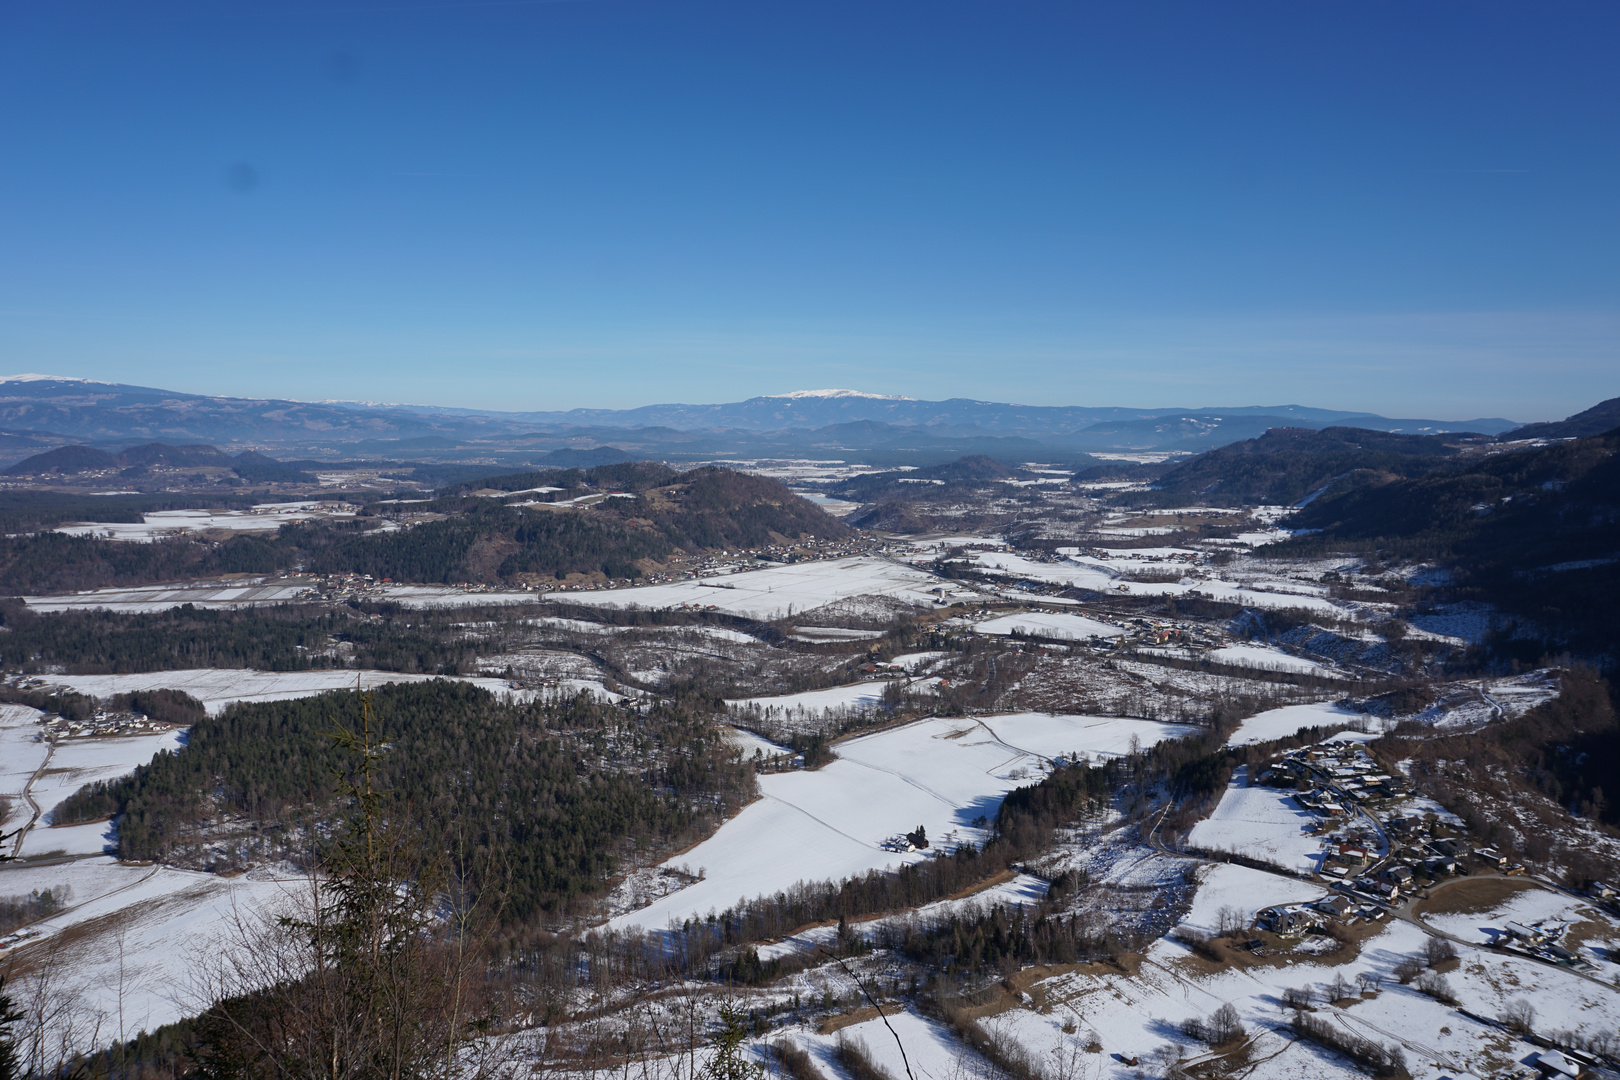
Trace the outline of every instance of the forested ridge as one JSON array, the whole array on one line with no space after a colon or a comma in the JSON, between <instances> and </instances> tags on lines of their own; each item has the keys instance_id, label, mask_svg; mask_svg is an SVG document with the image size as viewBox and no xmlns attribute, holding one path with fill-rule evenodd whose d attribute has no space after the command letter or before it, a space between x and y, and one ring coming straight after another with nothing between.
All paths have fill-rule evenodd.
<instances>
[{"instance_id":1,"label":"forested ridge","mask_svg":"<svg viewBox=\"0 0 1620 1080\"><path fill-rule=\"evenodd\" d=\"M1360 552L1376 558L1432 561L1454 572L1453 597L1489 602L1526 620L1523 633L1500 640L1495 647L1532 663L1550 651L1567 650L1609 665L1620 648L1620 430L1606 435L1469 458L1466 463L1431 476L1370 482L1314 500L1286 522L1294 528L1317 530L1270 549L1286 555L1312 555L1333 551Z\"/></svg>"},{"instance_id":2,"label":"forested ridge","mask_svg":"<svg viewBox=\"0 0 1620 1080\"><path fill-rule=\"evenodd\" d=\"M48 532L0 537L0 590L20 595L245 573L262 574L298 568L315 573L352 573L419 583L506 582L522 578L565 579L572 575L636 578L676 553L759 547L808 539L843 539L853 535L849 527L794 494L777 480L711 467L680 473L653 462L488 478L452 487L428 503L370 505L355 519L326 519L283 526L275 535L239 535L220 542L186 536L139 544ZM607 496L584 507L521 506L465 494L493 484L499 491L556 486L560 498L592 493ZM139 520L140 511L158 508L136 500L96 519ZM401 515L405 528L383 529L386 514ZM59 511L40 508L33 516L47 518ZM522 496L524 501L543 501L542 494Z\"/></svg>"},{"instance_id":3,"label":"forested ridge","mask_svg":"<svg viewBox=\"0 0 1620 1080\"><path fill-rule=\"evenodd\" d=\"M371 692L376 738L388 748L379 772L392 813L404 814L426 835L442 842L466 872L484 875L481 885L505 895L505 918L518 922L564 910L572 899L600 889L626 850L657 851L704 833L753 793L753 771L711 730L711 716L668 703L640 711L583 698L528 705L514 704L463 682L435 681L387 686ZM232 705L217 717L197 720L184 749L159 755L128 778L85 788L59 807L57 821L89 820L117 814L120 857L227 868L246 858L309 856L305 825L334 813L334 778L343 762L328 733L358 726L359 697L351 692L279 702ZM253 824L217 848L195 831L198 825L239 819Z\"/></svg>"},{"instance_id":4,"label":"forested ridge","mask_svg":"<svg viewBox=\"0 0 1620 1080\"><path fill-rule=\"evenodd\" d=\"M1160 501L1196 500L1224 505L1262 504L1292 505L1330 484L1352 487L1373 477L1420 477L1450 467L1462 447L1480 439L1462 435L1410 435L1344 427L1315 430L1285 427L1268 430L1264 435L1211 450L1169 469L1154 486Z\"/></svg>"},{"instance_id":5,"label":"forested ridge","mask_svg":"<svg viewBox=\"0 0 1620 1080\"><path fill-rule=\"evenodd\" d=\"M13 601L0 604L0 666L25 673L112 674L207 668L249 668L273 672L350 667L395 671L458 674L463 666L471 668L480 638L455 626L456 616L439 613L390 611L386 617L368 618L350 609L335 610L296 605L219 610L186 605L155 613L69 612L40 615Z\"/></svg>"}]
</instances>

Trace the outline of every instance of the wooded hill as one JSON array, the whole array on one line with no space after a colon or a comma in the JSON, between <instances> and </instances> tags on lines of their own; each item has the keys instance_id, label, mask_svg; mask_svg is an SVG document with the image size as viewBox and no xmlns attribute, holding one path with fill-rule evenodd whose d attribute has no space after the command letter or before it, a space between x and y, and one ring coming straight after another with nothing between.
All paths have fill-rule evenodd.
<instances>
[{"instance_id":1,"label":"wooded hill","mask_svg":"<svg viewBox=\"0 0 1620 1080\"><path fill-rule=\"evenodd\" d=\"M430 502L372 505L357 520L333 519L284 527L273 535L240 535L219 543L183 537L152 543L133 543L49 533L0 538L0 590L11 593L49 592L237 573L269 573L298 566L315 573L355 573L419 583L506 582L528 579L638 578L676 555L852 537L852 529L794 494L777 480L709 466L682 473L653 462L489 477L452 486ZM473 497L471 490L520 491L541 487L561 489L506 498ZM587 505L547 505L589 494L603 496ZM405 528L385 529L385 516L399 516Z\"/></svg>"},{"instance_id":2,"label":"wooded hill","mask_svg":"<svg viewBox=\"0 0 1620 1080\"><path fill-rule=\"evenodd\" d=\"M1332 490L1390 478L1423 476L1448 467L1463 448L1488 441L1484 436L1453 435L1408 435L1345 427L1319 429L1275 428L1258 437L1212 450L1173 467L1157 480L1155 501L1171 504L1190 502L1221 505L1292 505L1328 486Z\"/></svg>"},{"instance_id":3,"label":"wooded hill","mask_svg":"<svg viewBox=\"0 0 1620 1080\"><path fill-rule=\"evenodd\" d=\"M1468 455L1446 470L1412 478L1386 477L1368 480L1349 490L1330 492L1299 511L1287 523L1293 528L1322 530L1267 549L1274 552L1301 554L1348 550L1386 558L1431 560L1454 571L1456 597L1488 601L1527 619L1516 642L1503 640L1498 647L1533 661L1548 651L1567 650L1610 668L1620 650L1620 428L1605 435L1489 455Z\"/></svg>"},{"instance_id":4,"label":"wooded hill","mask_svg":"<svg viewBox=\"0 0 1620 1080\"><path fill-rule=\"evenodd\" d=\"M119 470L121 476L143 477L154 467L185 468L212 467L229 469L242 481L263 482L314 483L314 476L255 451L232 456L211 445L195 444L177 446L161 443L148 443L114 453L84 445L62 446L31 456L5 470L5 476L75 475L81 473Z\"/></svg>"},{"instance_id":5,"label":"wooded hill","mask_svg":"<svg viewBox=\"0 0 1620 1080\"><path fill-rule=\"evenodd\" d=\"M598 890L626 850L663 851L706 833L753 795L753 772L712 728L713 717L665 702L639 712L583 697L555 703L512 704L464 683L437 680L373 690L374 740L387 746L378 780L387 791L389 812L405 814L479 886L504 895L503 917L517 923L566 908L572 899ZM327 736L338 726L360 729L358 695L339 693L290 701L233 705L218 717L198 719L183 750L162 754L127 778L85 788L58 807L56 821L89 820L117 813L120 856L228 869L244 858L308 857L306 825L334 813L334 776L345 757ZM230 831L215 827L203 838L192 827L221 819L254 823L220 850L214 840Z\"/></svg>"}]
</instances>

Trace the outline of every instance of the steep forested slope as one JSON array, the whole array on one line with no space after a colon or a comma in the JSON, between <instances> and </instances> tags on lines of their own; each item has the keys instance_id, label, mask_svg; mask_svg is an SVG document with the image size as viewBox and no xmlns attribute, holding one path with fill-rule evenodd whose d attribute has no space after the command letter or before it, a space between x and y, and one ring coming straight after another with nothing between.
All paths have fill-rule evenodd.
<instances>
[{"instance_id":1,"label":"steep forested slope","mask_svg":"<svg viewBox=\"0 0 1620 1080\"><path fill-rule=\"evenodd\" d=\"M1163 495L1226 505L1257 504L1292 505L1332 483L1343 488L1387 478L1420 476L1445 468L1471 437L1454 435L1407 435L1345 427L1334 427L1317 431L1298 428L1274 428L1262 436L1209 451L1170 469L1155 486Z\"/></svg>"},{"instance_id":2,"label":"steep forested slope","mask_svg":"<svg viewBox=\"0 0 1620 1080\"><path fill-rule=\"evenodd\" d=\"M1499 438L1504 441L1515 440L1584 437L1599 435L1620 426L1620 398L1611 398L1560 421L1525 425L1502 434Z\"/></svg>"},{"instance_id":3,"label":"steep forested slope","mask_svg":"<svg viewBox=\"0 0 1620 1080\"><path fill-rule=\"evenodd\" d=\"M1289 520L1294 527L1322 530L1284 544L1281 550L1304 552L1348 548L1406 558L1434 560L1454 568L1463 594L1498 604L1539 624L1543 643L1612 662L1620 636L1620 429L1602 436L1489 455L1472 455L1445 473L1366 485L1314 501Z\"/></svg>"}]
</instances>

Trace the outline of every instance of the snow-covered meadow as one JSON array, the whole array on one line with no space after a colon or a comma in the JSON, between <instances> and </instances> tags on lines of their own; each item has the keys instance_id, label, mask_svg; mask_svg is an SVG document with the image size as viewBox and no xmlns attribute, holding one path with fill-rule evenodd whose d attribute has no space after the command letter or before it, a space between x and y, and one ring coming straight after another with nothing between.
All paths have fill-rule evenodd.
<instances>
[{"instance_id":1,"label":"snow-covered meadow","mask_svg":"<svg viewBox=\"0 0 1620 1080\"><path fill-rule=\"evenodd\" d=\"M1264 742L1291 736L1303 728L1317 726L1323 727L1367 723L1373 718L1333 703L1323 702L1286 706L1266 711L1245 719L1228 740L1228 745L1235 746Z\"/></svg>"},{"instance_id":2,"label":"snow-covered meadow","mask_svg":"<svg viewBox=\"0 0 1620 1080\"><path fill-rule=\"evenodd\" d=\"M1228 852L1274 864L1292 872L1313 873L1318 869L1323 844L1322 839L1306 835L1305 829L1315 824L1318 818L1300 806L1293 798L1294 792L1263 786L1247 786L1246 769L1240 766L1213 813L1195 825L1187 837L1192 846L1209 851Z\"/></svg>"},{"instance_id":3,"label":"snow-covered meadow","mask_svg":"<svg viewBox=\"0 0 1620 1080\"><path fill-rule=\"evenodd\" d=\"M917 607L934 607L940 596L931 590L944 587L951 598L964 599L978 596L970 590L955 587L927 572L871 555L843 559L801 563L665 584L600 591L554 593L552 599L590 606L660 608L700 605L752 618L778 619L851 597L867 595L889 597Z\"/></svg>"},{"instance_id":4,"label":"snow-covered meadow","mask_svg":"<svg viewBox=\"0 0 1620 1080\"><path fill-rule=\"evenodd\" d=\"M1071 755L1116 756L1128 752L1133 739L1145 746L1189 731L1178 725L1117 718L1036 714L1012 714L966 719L929 719L836 743L837 760L816 771L760 775L761 797L706 840L669 862L703 874L703 879L642 909L620 916L613 925L655 929L804 881L837 879L928 856L922 853L898 854L882 848L884 839L922 825L936 845L953 835L978 842L983 835L974 820L993 817L1007 791L1040 778L1052 758Z\"/></svg>"},{"instance_id":5,"label":"snow-covered meadow","mask_svg":"<svg viewBox=\"0 0 1620 1080\"><path fill-rule=\"evenodd\" d=\"M82 523L60 526L54 531L75 536L86 536L123 541L150 542L176 534L214 530L226 530L236 532L261 532L277 530L284 524L322 518L354 518L354 509L344 504L308 500L297 502L261 504L246 510L214 510L190 509L159 511L144 514L141 523Z\"/></svg>"},{"instance_id":6,"label":"snow-covered meadow","mask_svg":"<svg viewBox=\"0 0 1620 1080\"><path fill-rule=\"evenodd\" d=\"M980 634L999 635L1021 634L1034 636L1075 640L1119 637L1125 634L1124 630L1112 624L1075 614L1036 611L1004 616L979 622L973 628Z\"/></svg>"}]
</instances>

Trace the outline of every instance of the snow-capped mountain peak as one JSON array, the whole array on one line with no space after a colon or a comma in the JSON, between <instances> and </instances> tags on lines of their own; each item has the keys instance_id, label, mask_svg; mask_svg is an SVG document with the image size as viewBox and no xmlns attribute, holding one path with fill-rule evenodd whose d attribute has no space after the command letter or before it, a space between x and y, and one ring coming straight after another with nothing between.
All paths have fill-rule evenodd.
<instances>
[{"instance_id":1,"label":"snow-capped mountain peak","mask_svg":"<svg viewBox=\"0 0 1620 1080\"><path fill-rule=\"evenodd\" d=\"M34 373L24 373L15 375L0 376L0 383L51 382L73 383L95 385L117 385L99 380Z\"/></svg>"},{"instance_id":2,"label":"snow-capped mountain peak","mask_svg":"<svg viewBox=\"0 0 1620 1080\"><path fill-rule=\"evenodd\" d=\"M875 394L849 389L828 388L830 389L803 390L774 395L764 395L772 398L801 400L806 399L858 398L865 399L905 401L918 400L907 396Z\"/></svg>"}]
</instances>

